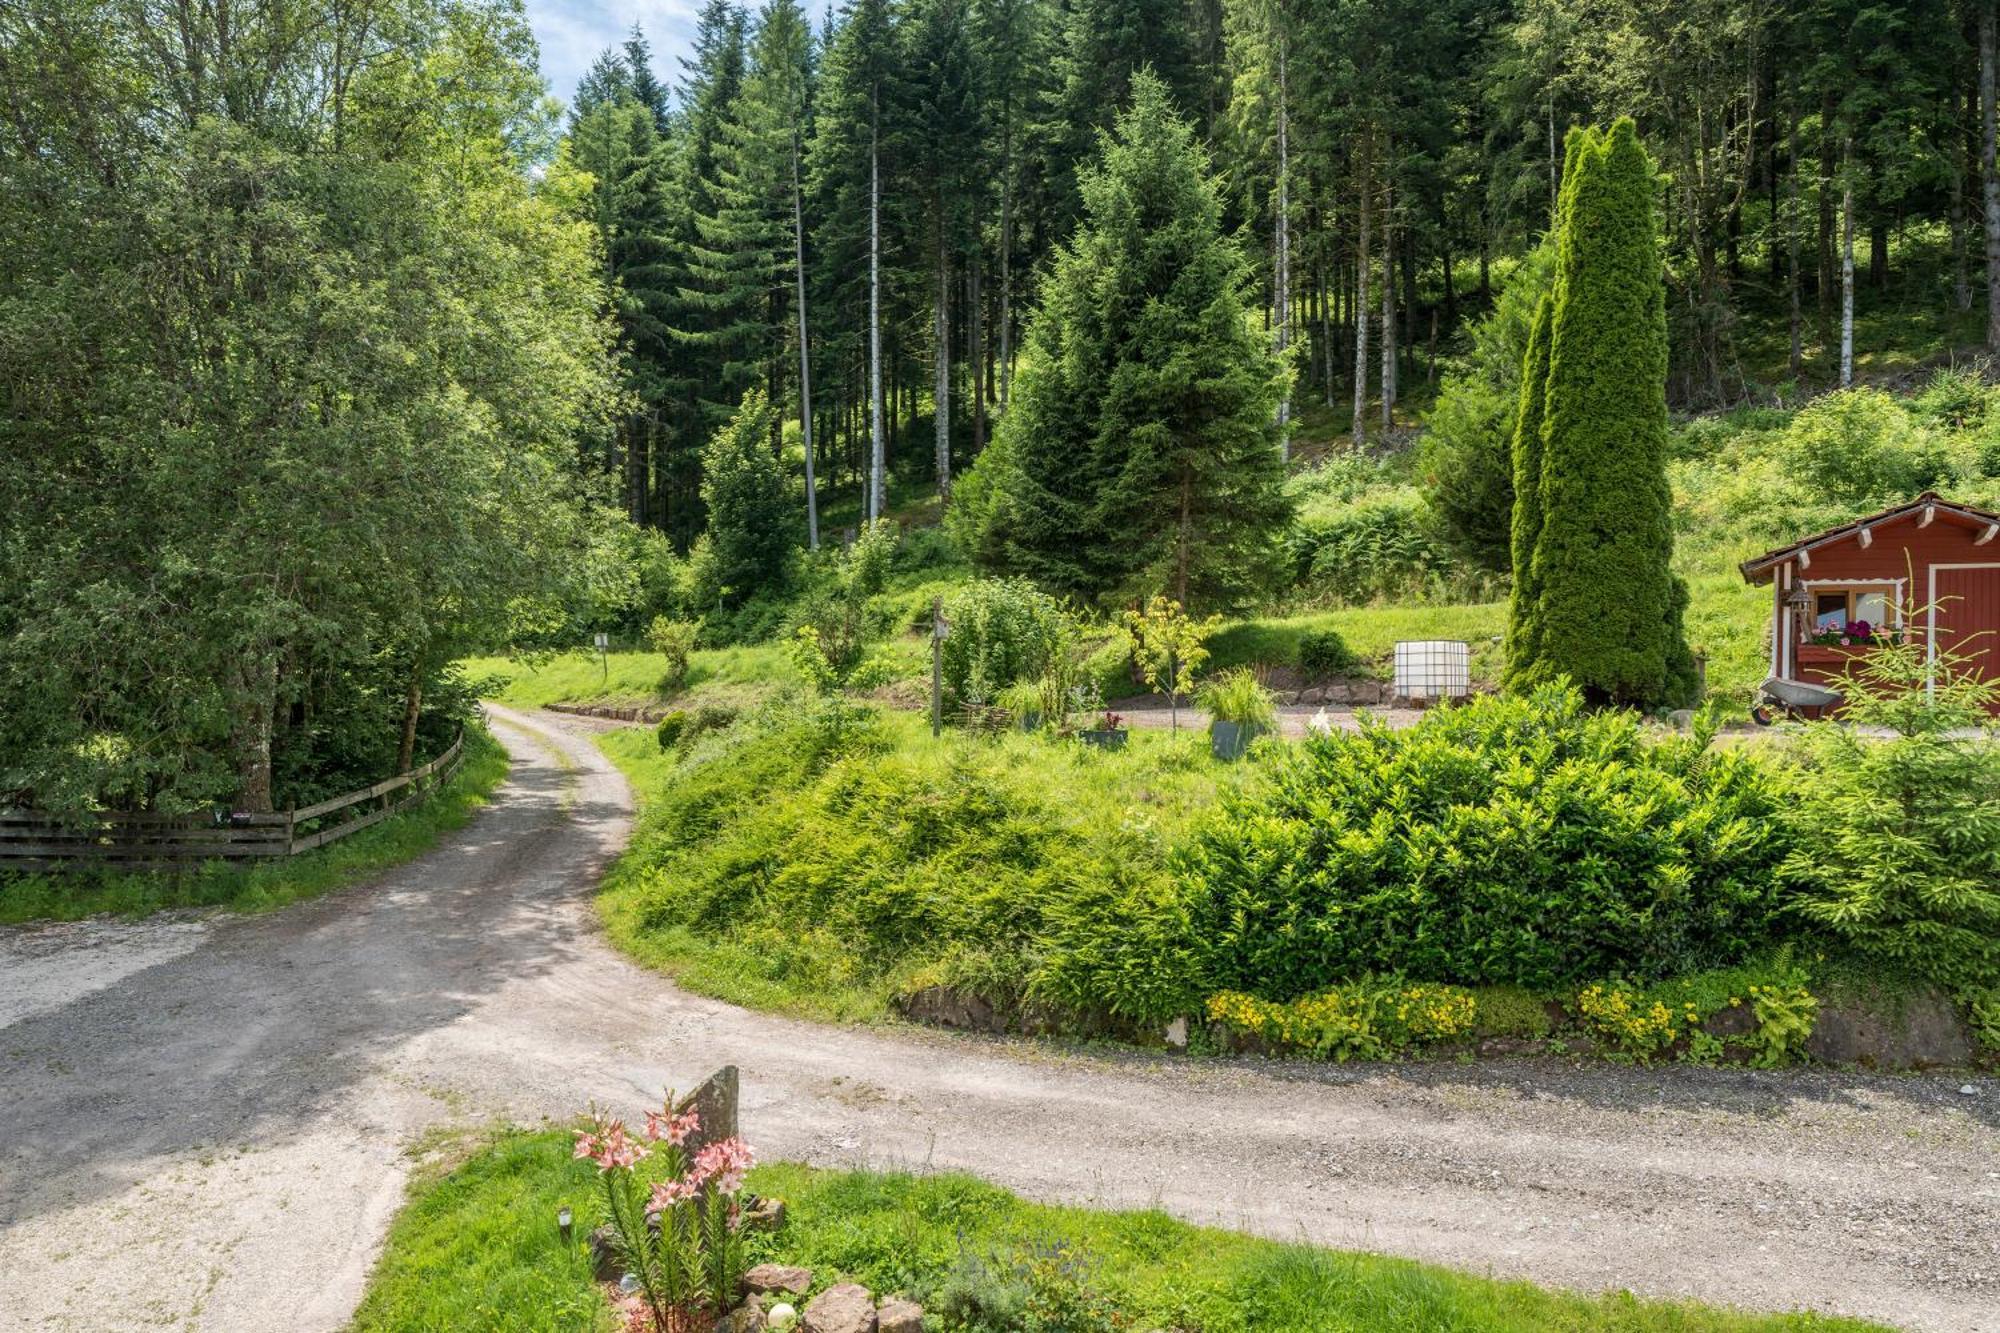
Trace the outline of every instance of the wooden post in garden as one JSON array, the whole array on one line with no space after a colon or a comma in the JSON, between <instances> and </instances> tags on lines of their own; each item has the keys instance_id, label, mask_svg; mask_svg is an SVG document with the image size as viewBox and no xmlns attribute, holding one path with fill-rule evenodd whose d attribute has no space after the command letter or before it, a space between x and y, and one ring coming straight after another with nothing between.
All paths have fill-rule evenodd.
<instances>
[{"instance_id":1,"label":"wooden post in garden","mask_svg":"<svg viewBox=\"0 0 2000 1333\"><path fill-rule=\"evenodd\" d=\"M941 658L942 643L947 631L942 612L942 598L934 595L933 602L931 685L931 728L934 739L941 736L942 720L942 691Z\"/></svg>"}]
</instances>

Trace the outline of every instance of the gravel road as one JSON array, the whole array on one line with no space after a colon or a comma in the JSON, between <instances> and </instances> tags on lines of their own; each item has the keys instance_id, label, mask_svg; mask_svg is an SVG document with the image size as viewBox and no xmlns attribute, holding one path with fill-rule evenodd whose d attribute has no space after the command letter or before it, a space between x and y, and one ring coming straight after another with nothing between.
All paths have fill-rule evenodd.
<instances>
[{"instance_id":1,"label":"gravel road","mask_svg":"<svg viewBox=\"0 0 2000 1333\"><path fill-rule=\"evenodd\" d=\"M1993 1081L1809 1073L1571 1068L1557 1061L1325 1069L1080 1053L901 1029L838 1029L764 1016L687 995L618 957L596 933L589 889L630 826L627 787L582 734L588 723L493 710L516 767L492 805L442 848L370 886L268 915L109 922L0 933L0 1328L36 1330L163 1326L208 1330L331 1330L349 1316L406 1181L412 1146L432 1129L565 1116L593 1099L633 1110L729 1061L742 1066L746 1124L762 1154L824 1163L964 1167L1036 1197L1110 1206L1158 1204L1192 1219L1583 1288L1615 1287L1771 1309L1807 1307L1863 1314L1917 1329L2000 1330L2000 1095Z\"/></svg>"}]
</instances>

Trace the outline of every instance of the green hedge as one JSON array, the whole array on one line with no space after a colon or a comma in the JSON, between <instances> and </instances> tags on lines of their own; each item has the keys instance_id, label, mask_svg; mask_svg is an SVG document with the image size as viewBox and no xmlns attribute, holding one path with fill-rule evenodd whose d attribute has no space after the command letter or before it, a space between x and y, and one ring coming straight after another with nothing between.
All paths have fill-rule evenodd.
<instances>
[{"instance_id":1,"label":"green hedge","mask_svg":"<svg viewBox=\"0 0 2000 1333\"><path fill-rule=\"evenodd\" d=\"M1209 987L1285 999L1373 972L1400 972L1428 980L1554 988L1619 974L1656 977L1735 961L1770 942L1776 930L1777 865L1784 855L1783 788L1775 769L1738 752L1710 752L1692 739L1650 740L1632 714L1586 711L1577 691L1548 686L1520 699L1490 698L1433 715L1408 732L1378 726L1311 739L1274 759L1268 782L1230 797L1178 858Z\"/></svg>"}]
</instances>

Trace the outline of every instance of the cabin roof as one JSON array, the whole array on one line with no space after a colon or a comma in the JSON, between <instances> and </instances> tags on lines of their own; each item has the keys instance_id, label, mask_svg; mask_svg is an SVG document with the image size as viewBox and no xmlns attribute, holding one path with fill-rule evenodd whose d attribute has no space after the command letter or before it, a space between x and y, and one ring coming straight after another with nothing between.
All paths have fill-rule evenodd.
<instances>
[{"instance_id":1,"label":"cabin roof","mask_svg":"<svg viewBox=\"0 0 2000 1333\"><path fill-rule=\"evenodd\" d=\"M1977 527L2000 526L2000 514L1943 499L1934 492L1926 492L1917 498L1833 527L1742 562L1739 567L1746 580L1754 584L1770 582L1779 566L1816 547L1856 537L1865 529L1907 517L1927 509L1933 510L1937 516Z\"/></svg>"}]
</instances>

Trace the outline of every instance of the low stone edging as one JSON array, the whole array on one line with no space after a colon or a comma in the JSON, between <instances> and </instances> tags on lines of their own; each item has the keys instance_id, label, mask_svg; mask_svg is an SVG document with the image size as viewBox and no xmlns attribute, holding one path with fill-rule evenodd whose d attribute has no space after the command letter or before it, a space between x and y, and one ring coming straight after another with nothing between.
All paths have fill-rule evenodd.
<instances>
[{"instance_id":1,"label":"low stone edging","mask_svg":"<svg viewBox=\"0 0 2000 1333\"><path fill-rule=\"evenodd\" d=\"M558 702L544 705L545 710L567 714L646 724L655 724L675 709L664 705L644 705L622 706L566 703Z\"/></svg>"}]
</instances>

